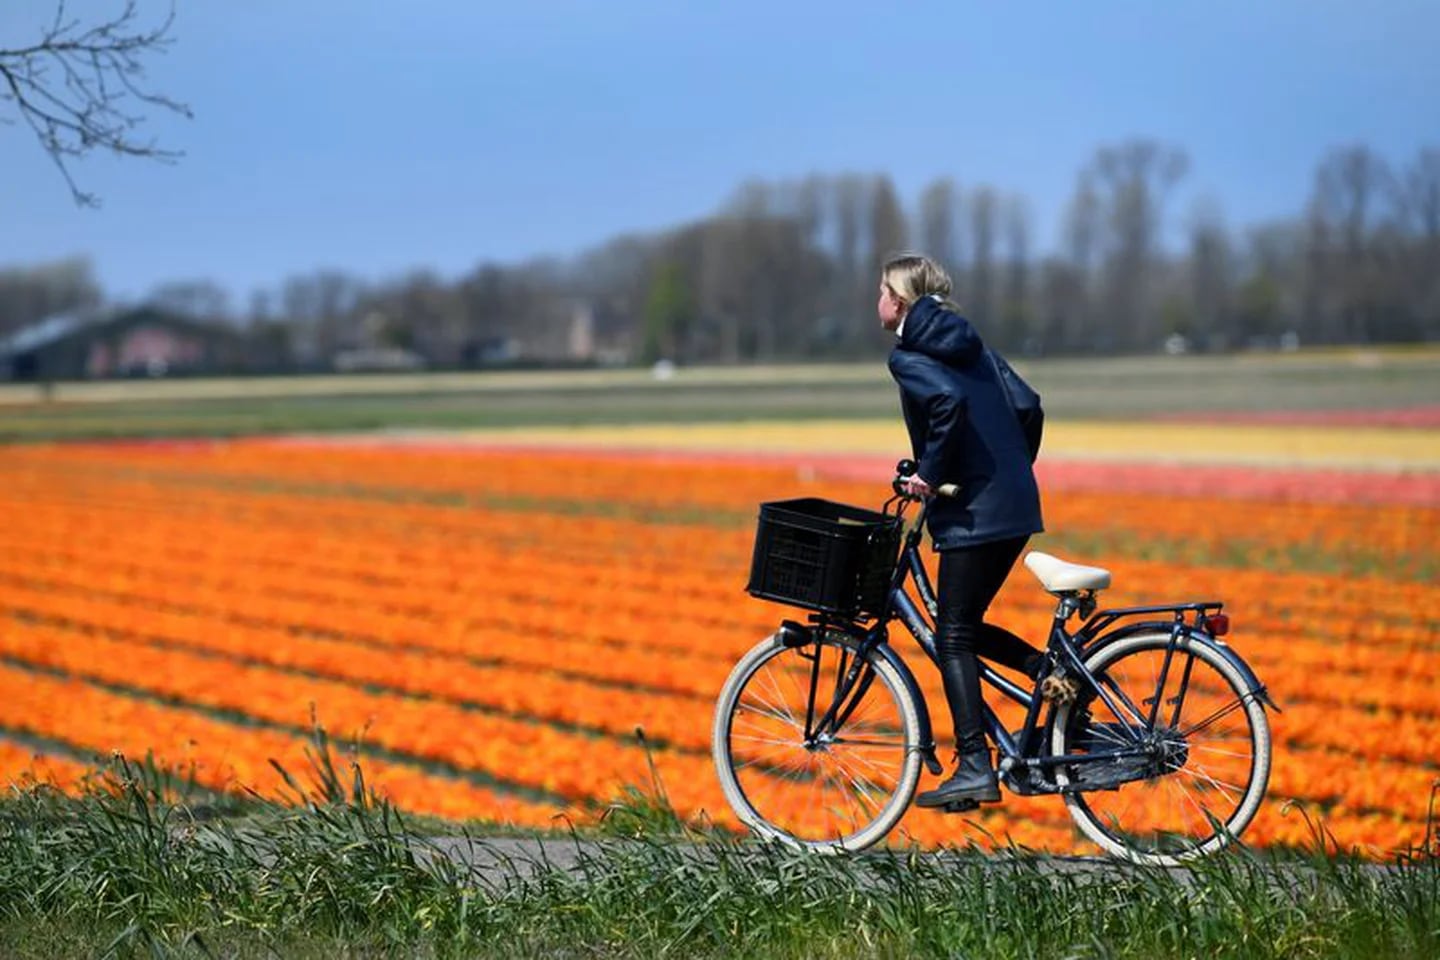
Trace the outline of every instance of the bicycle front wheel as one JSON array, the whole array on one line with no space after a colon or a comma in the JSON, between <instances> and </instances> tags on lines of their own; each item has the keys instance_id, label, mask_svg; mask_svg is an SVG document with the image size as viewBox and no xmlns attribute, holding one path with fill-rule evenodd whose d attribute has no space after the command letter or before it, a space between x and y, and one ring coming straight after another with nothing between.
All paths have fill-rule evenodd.
<instances>
[{"instance_id":1,"label":"bicycle front wheel","mask_svg":"<svg viewBox=\"0 0 1440 960\"><path fill-rule=\"evenodd\" d=\"M921 757L918 742L919 719L916 703L898 669L873 652L858 664L858 682L840 704L831 723L821 724L846 676L857 663L857 642L844 634L831 634L801 647L786 647L777 633L759 643L735 666L717 701L712 740L713 757L725 797L740 820L762 837L825 853L862 850L883 838L906 811L918 782Z\"/></svg>"},{"instance_id":2,"label":"bicycle front wheel","mask_svg":"<svg viewBox=\"0 0 1440 960\"><path fill-rule=\"evenodd\" d=\"M1084 663L1115 704L1113 709L1094 694L1058 708L1051 738L1054 755L1119 750L1115 759L1058 767L1057 782L1075 789L1064 794L1070 814L1083 833L1107 852L1136 862L1169 866L1220 850L1240 834L1256 814L1267 788L1271 757L1271 737L1263 705L1249 691L1244 677L1223 655L1206 643L1182 637L1166 665L1169 632L1141 633L1098 648Z\"/></svg>"}]
</instances>

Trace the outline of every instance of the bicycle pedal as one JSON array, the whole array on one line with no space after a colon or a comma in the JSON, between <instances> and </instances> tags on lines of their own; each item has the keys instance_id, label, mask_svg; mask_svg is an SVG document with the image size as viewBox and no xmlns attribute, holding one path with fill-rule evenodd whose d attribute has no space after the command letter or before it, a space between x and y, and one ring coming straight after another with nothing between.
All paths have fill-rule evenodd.
<instances>
[{"instance_id":1,"label":"bicycle pedal","mask_svg":"<svg viewBox=\"0 0 1440 960\"><path fill-rule=\"evenodd\" d=\"M980 805L979 801L967 799L952 802L944 805L941 809L943 813L963 813L978 809Z\"/></svg>"},{"instance_id":2,"label":"bicycle pedal","mask_svg":"<svg viewBox=\"0 0 1440 960\"><path fill-rule=\"evenodd\" d=\"M1040 684L1040 691L1042 699L1053 704L1064 704L1074 702L1079 692L1079 685L1076 680L1068 676L1060 676L1050 675L1043 678Z\"/></svg>"}]
</instances>

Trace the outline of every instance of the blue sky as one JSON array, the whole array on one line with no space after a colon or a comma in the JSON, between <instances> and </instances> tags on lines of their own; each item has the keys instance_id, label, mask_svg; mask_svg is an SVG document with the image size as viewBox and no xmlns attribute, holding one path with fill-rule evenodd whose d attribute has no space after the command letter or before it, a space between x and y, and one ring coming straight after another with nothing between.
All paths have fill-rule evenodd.
<instances>
[{"instance_id":1,"label":"blue sky","mask_svg":"<svg viewBox=\"0 0 1440 960\"><path fill-rule=\"evenodd\" d=\"M248 0L244 4L180 0L172 51L150 63L150 85L192 106L192 122L156 114L146 130L187 155L175 166L97 156L73 167L81 186L102 196L102 209L80 209L27 128L0 125L0 266L88 254L109 294L136 298L161 281L212 278L228 288L242 309L252 288L277 286L287 274L332 266L378 281L424 266L452 278L487 260L511 264L541 254L568 256L623 232L665 228L711 213L742 180L852 171L889 172L907 203L936 175L1027 195L1039 246L1050 247L1077 172L1098 146L1140 135L1186 147L1192 170L1171 202L1177 222L1200 196L1216 199L1232 227L1295 213L1306 198L1317 161L1331 146L1364 141L1394 163L1409 163L1423 146L1440 146L1440 3L1432 0L1307 0L971 3L729 2L411 0ZM52 0L9 0L0 11L0 48L28 42ZM118 10L121 0L70 0L75 13ZM140 0L142 12L163 17L166 3Z\"/></svg>"}]
</instances>

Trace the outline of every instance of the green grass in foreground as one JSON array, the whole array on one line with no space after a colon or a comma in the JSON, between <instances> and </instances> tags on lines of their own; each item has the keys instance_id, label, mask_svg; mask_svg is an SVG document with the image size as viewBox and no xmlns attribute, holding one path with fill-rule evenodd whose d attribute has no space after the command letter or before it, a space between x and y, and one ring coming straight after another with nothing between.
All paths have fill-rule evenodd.
<instances>
[{"instance_id":1,"label":"green grass in foreground","mask_svg":"<svg viewBox=\"0 0 1440 960\"><path fill-rule=\"evenodd\" d=\"M846 858L799 854L680 824L660 792L632 790L595 832L569 837L567 864L518 856L481 872L412 829L407 819L369 794L357 769L342 778L328 761L317 765L317 783L282 802L266 801L242 821L197 819L186 801L186 786L148 767L117 760L90 793L76 800L42 789L12 793L0 802L0 956L27 958L78 956L295 957L378 956L432 957L876 957L1431 957L1440 953L1440 857L1434 842L1379 866L1334 853L1318 827L1313 854L1298 857L1237 852L1179 871L1105 862L1086 870L1057 870L1055 861L1009 853L882 851Z\"/></svg>"}]
</instances>

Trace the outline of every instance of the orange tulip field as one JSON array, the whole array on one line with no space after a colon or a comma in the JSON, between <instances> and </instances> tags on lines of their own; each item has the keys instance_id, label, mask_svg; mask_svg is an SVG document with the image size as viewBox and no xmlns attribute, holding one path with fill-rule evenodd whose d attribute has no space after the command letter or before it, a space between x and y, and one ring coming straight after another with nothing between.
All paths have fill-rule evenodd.
<instances>
[{"instance_id":1,"label":"orange tulip field","mask_svg":"<svg viewBox=\"0 0 1440 960\"><path fill-rule=\"evenodd\" d=\"M555 829L591 820L629 786L651 789L651 763L680 815L736 827L713 772L708 741L715 697L736 659L793 612L745 594L758 502L814 495L877 509L887 493L891 456L801 456L636 444L517 446L492 438L476 443L261 439L20 445L0 449L0 781L76 785L88 767L114 750L188 771L213 791L274 793L282 785L271 761L303 774L312 714L338 744L357 744L368 782L403 809L453 819ZM1193 461L1181 464L1041 456L1046 531L1031 546L1114 572L1101 606L1222 599L1234 623L1228 639L1265 682L1282 712L1271 715L1276 751L1268 799L1244 839L1254 845L1305 845L1317 820L1340 842L1376 855L1423 841L1440 757L1440 472ZM931 845L1013 843L1058 852L1094 852L1075 832L1059 798L1006 796L1004 802L960 818L912 808L891 840ZM1017 565L990 618L1042 644L1054 601ZM940 732L949 728L937 673L898 627L891 636L920 679Z\"/></svg>"}]
</instances>

